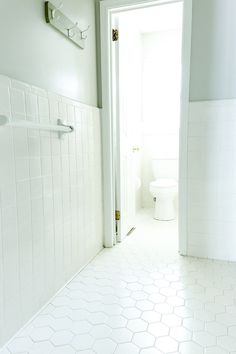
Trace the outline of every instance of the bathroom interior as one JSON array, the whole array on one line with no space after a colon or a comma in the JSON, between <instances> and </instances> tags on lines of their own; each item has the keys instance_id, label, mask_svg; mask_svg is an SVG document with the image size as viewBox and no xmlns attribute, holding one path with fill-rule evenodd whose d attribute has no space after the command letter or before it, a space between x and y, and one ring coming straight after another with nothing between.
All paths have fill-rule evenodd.
<instances>
[{"instance_id":1,"label":"bathroom interior","mask_svg":"<svg viewBox=\"0 0 236 354\"><path fill-rule=\"evenodd\" d=\"M236 240L235 236L236 224L236 119L236 44L235 0L114 0L0 0L0 296L0 354L217 354L236 354ZM132 178L127 185L132 219L130 223L135 229L124 241L112 245L113 233L107 242L107 231L115 221L115 215L105 215L108 202L107 157L111 152L106 146L106 127L110 121L105 109L109 101L102 89L110 68L106 65L104 38L112 42L110 27L101 37L112 6L119 25L121 104L121 121L127 133L132 164L128 165ZM179 135L181 120L180 108L181 74L184 78L185 128ZM186 161L183 180L178 176L182 144ZM181 256L178 252L178 222L184 237ZM137 6L136 10L119 12L124 3ZM186 214L177 212L182 198L187 210ZM181 46L184 50L184 69L181 73Z\"/></svg>"},{"instance_id":2,"label":"bathroom interior","mask_svg":"<svg viewBox=\"0 0 236 354\"><path fill-rule=\"evenodd\" d=\"M181 71L183 6L182 2L143 9L138 9L120 13L115 15L115 22L119 24L119 53L120 65L119 70L120 100L120 113L121 127L125 125L127 137L130 141L130 149L132 149L131 166L134 165L133 182L129 189L130 195L133 187L135 190L133 202L135 216L133 222L129 222L128 235L135 235L139 230L141 222L143 233L144 223L153 225L154 229L149 231L163 237L163 227L172 225L171 233L174 244L178 237L178 192L180 113ZM156 220L156 224L152 222L151 218Z\"/></svg>"}]
</instances>

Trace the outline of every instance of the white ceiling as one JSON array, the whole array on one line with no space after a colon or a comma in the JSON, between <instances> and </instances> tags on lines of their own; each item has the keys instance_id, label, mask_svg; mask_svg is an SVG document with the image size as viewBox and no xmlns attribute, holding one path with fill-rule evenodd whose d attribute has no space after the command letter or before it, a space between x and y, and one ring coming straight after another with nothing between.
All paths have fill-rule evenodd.
<instances>
[{"instance_id":1,"label":"white ceiling","mask_svg":"<svg viewBox=\"0 0 236 354\"><path fill-rule=\"evenodd\" d=\"M178 29L182 28L182 19L183 5L181 1L177 3L154 6L143 9L138 9L124 12L119 14L119 18L121 17L125 20L129 22L129 25L135 27L139 33L146 33Z\"/></svg>"}]
</instances>

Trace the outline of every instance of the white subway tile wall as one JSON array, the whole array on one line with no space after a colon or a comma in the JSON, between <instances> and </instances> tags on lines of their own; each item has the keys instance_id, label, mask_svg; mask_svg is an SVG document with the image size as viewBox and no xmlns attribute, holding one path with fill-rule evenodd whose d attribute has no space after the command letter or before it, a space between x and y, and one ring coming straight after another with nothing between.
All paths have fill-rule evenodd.
<instances>
[{"instance_id":1,"label":"white subway tile wall","mask_svg":"<svg viewBox=\"0 0 236 354\"><path fill-rule=\"evenodd\" d=\"M236 100L223 100L225 101L199 102L190 103L188 146L188 255L226 260L231 261L236 261L236 239L235 235L236 225Z\"/></svg>"},{"instance_id":2,"label":"white subway tile wall","mask_svg":"<svg viewBox=\"0 0 236 354\"><path fill-rule=\"evenodd\" d=\"M9 116L11 120L22 119L40 123L56 124L59 117L76 128L74 132L59 139L57 133L0 126L0 346L20 328L81 268L102 249L102 197L101 164L100 115L99 109L68 99L11 79L0 75L0 113Z\"/></svg>"}]
</instances>

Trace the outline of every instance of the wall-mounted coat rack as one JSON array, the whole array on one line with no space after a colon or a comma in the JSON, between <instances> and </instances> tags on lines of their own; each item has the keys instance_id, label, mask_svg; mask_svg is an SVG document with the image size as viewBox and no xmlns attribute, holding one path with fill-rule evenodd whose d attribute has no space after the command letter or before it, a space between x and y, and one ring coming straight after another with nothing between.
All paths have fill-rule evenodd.
<instances>
[{"instance_id":1,"label":"wall-mounted coat rack","mask_svg":"<svg viewBox=\"0 0 236 354\"><path fill-rule=\"evenodd\" d=\"M64 35L78 46L83 49L85 48L85 42L87 38L87 33L90 27L90 26L84 29L79 28L78 22L75 23L62 13L61 10L63 3L58 7L54 6L50 1L46 1L45 4L45 16L46 22L50 24Z\"/></svg>"}]
</instances>

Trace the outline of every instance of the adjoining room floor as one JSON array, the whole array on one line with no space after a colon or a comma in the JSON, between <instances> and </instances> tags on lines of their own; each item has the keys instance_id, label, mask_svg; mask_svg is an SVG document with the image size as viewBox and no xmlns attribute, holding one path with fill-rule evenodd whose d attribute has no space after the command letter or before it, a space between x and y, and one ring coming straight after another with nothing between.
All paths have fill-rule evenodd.
<instances>
[{"instance_id":1,"label":"adjoining room floor","mask_svg":"<svg viewBox=\"0 0 236 354\"><path fill-rule=\"evenodd\" d=\"M159 222L152 219L150 211L143 211L139 217L137 228L124 242L111 249L106 249L99 255L60 292L32 323L13 339L5 350L0 351L0 354L74 354L78 353L89 354L162 354L170 353L193 354L236 354L236 264L184 257L180 257L177 252L177 222Z\"/></svg>"}]
</instances>

